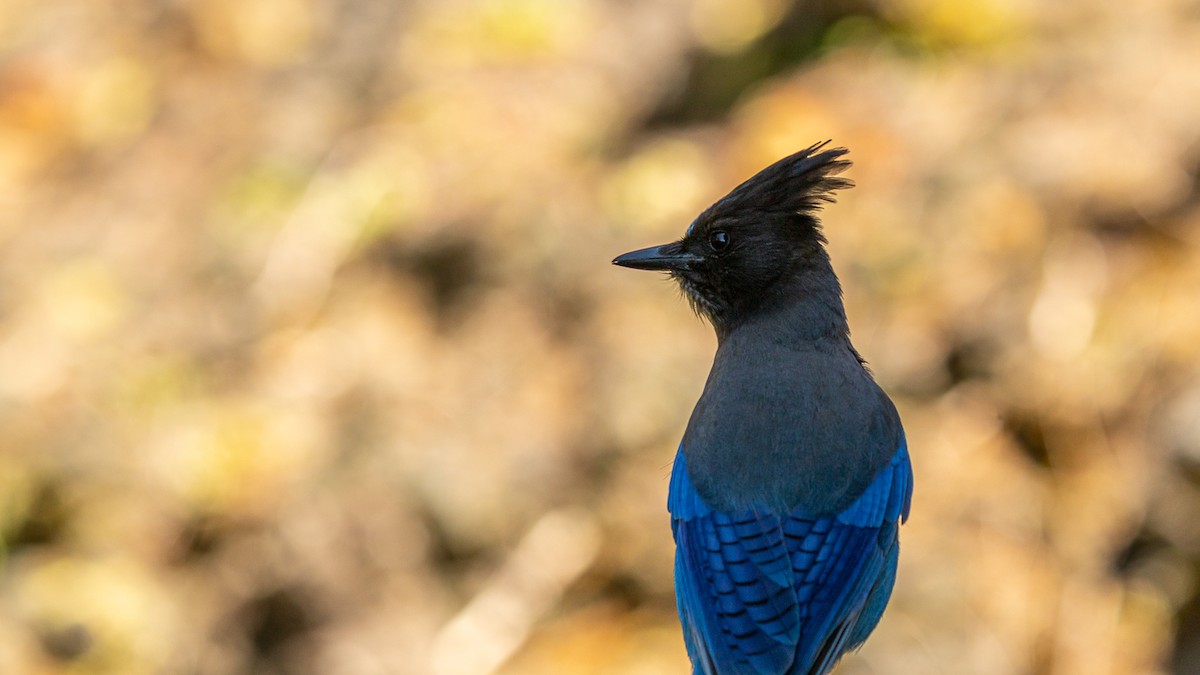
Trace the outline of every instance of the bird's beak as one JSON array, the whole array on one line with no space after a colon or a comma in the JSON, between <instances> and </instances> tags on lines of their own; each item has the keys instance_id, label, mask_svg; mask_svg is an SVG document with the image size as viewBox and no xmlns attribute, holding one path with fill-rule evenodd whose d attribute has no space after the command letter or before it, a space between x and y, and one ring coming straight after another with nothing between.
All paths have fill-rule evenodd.
<instances>
[{"instance_id":1,"label":"bird's beak","mask_svg":"<svg viewBox=\"0 0 1200 675\"><path fill-rule=\"evenodd\" d=\"M637 250L620 255L611 262L616 265L635 269L659 271L676 271L689 269L694 263L699 262L703 258L683 251L679 242L674 243Z\"/></svg>"}]
</instances>

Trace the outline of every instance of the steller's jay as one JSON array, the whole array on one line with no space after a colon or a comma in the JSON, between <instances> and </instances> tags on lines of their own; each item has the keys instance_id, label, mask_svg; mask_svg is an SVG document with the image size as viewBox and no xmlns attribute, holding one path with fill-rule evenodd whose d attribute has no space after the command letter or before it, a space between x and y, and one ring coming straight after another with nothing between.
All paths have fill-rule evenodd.
<instances>
[{"instance_id":1,"label":"steller's jay","mask_svg":"<svg viewBox=\"0 0 1200 675\"><path fill-rule=\"evenodd\" d=\"M879 622L891 594L898 561L898 525L908 517L913 479L903 431L895 406L875 382L851 342L839 282L831 266L816 211L852 181L836 176L850 165L844 148L825 149L826 141L787 157L759 172L699 215L680 241L623 254L612 262L629 268L667 271L680 285L696 311L710 320L719 339L716 355L703 392L688 423L671 472L668 504L676 546L675 587L686 647L696 675L822 675L829 672L845 652L861 645Z\"/></svg>"}]
</instances>

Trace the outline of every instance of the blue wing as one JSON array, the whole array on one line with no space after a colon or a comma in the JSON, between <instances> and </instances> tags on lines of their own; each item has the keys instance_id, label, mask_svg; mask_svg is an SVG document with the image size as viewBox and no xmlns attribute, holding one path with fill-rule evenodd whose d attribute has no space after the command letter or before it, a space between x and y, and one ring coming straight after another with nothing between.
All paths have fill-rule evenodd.
<instances>
[{"instance_id":1,"label":"blue wing","mask_svg":"<svg viewBox=\"0 0 1200 675\"><path fill-rule=\"evenodd\" d=\"M677 599L687 650L698 675L822 675L830 670L844 652L861 644L878 623L890 596L898 558L897 523L908 516L913 480L904 440L894 457L854 503L836 515L814 517L798 511L780 515L757 508L734 514L711 510L697 493L690 480L682 450L676 456L668 502L677 548L675 570Z\"/></svg>"}]
</instances>

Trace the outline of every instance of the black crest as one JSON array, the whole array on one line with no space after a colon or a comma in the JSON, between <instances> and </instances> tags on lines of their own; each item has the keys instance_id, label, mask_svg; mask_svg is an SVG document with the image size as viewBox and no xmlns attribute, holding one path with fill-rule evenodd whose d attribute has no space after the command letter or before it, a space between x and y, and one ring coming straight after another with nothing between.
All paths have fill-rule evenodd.
<instances>
[{"instance_id":1,"label":"black crest","mask_svg":"<svg viewBox=\"0 0 1200 675\"><path fill-rule=\"evenodd\" d=\"M838 176L853 164L843 157L849 152L843 147L824 149L831 142L827 140L783 158L763 169L739 185L723 198L711 206L696 219L698 223L726 213L762 213L811 216L825 204L836 202L834 194L837 190L848 189L854 186L853 180Z\"/></svg>"},{"instance_id":2,"label":"black crest","mask_svg":"<svg viewBox=\"0 0 1200 675\"><path fill-rule=\"evenodd\" d=\"M839 287L828 260L816 212L826 203L834 202L834 191L851 187L853 182L839 175L850 166L845 148L825 149L829 141L808 147L776 162L754 175L701 213L688 228L682 240L629 253L614 259L614 263L632 268L667 271L678 282L695 310L711 320L720 338L746 316L766 304L785 302L802 297L831 306L834 319L842 317Z\"/></svg>"}]
</instances>

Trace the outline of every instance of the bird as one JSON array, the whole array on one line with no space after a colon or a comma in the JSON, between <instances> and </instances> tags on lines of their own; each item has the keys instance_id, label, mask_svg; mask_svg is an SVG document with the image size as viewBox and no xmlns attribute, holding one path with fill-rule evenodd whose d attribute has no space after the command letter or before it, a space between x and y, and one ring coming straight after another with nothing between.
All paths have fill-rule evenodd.
<instances>
[{"instance_id":1,"label":"bird","mask_svg":"<svg viewBox=\"0 0 1200 675\"><path fill-rule=\"evenodd\" d=\"M699 214L680 240L619 255L612 263L628 268L665 272L677 282L696 313L707 319L716 332L717 347L709 375L684 431L671 471L667 503L676 550L674 568L677 607L693 675L823 675L833 669L845 653L861 646L879 623L893 591L899 555L898 530L909 514L914 478L899 413L851 342L840 283L833 269L817 212L854 183L840 175L850 166L846 149L824 141L786 157L765 168Z\"/></svg>"}]
</instances>

